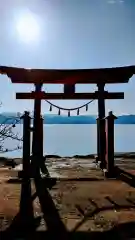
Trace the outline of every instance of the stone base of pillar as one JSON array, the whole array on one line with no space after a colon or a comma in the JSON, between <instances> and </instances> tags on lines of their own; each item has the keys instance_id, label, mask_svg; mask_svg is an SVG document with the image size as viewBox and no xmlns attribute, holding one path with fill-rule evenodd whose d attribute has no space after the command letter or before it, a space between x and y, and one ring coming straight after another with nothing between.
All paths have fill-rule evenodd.
<instances>
[{"instance_id":1,"label":"stone base of pillar","mask_svg":"<svg viewBox=\"0 0 135 240\"><path fill-rule=\"evenodd\" d=\"M105 169L103 170L104 176L104 177L109 178L116 178L117 177L117 173L115 169L116 168L112 169L111 171L107 171L107 169Z\"/></svg>"}]
</instances>

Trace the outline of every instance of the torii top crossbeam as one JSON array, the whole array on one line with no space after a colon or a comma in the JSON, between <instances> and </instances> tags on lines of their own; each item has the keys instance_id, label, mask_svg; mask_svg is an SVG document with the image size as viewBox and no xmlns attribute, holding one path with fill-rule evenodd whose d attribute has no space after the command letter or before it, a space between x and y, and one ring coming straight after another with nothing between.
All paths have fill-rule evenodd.
<instances>
[{"instance_id":1,"label":"torii top crossbeam","mask_svg":"<svg viewBox=\"0 0 135 240\"><path fill-rule=\"evenodd\" d=\"M88 84L86 83L93 84L97 84L104 83L108 84L115 83L127 83L131 77L135 74L135 66L130 66L111 68L89 69L27 69L14 67L0 66L0 74L5 74L11 79L12 83L34 83L38 84L39 83L60 84Z\"/></svg>"}]
</instances>

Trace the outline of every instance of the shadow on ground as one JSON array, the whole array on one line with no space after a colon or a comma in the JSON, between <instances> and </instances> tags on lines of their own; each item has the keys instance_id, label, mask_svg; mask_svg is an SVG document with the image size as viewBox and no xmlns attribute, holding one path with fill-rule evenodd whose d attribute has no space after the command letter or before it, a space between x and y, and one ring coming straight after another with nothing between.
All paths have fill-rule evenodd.
<instances>
[{"instance_id":1,"label":"shadow on ground","mask_svg":"<svg viewBox=\"0 0 135 240\"><path fill-rule=\"evenodd\" d=\"M126 183L132 187L135 187L135 175L132 174L126 171L125 170L118 167L115 167L116 171L117 179L118 179L125 182Z\"/></svg>"},{"instance_id":2,"label":"shadow on ground","mask_svg":"<svg viewBox=\"0 0 135 240\"><path fill-rule=\"evenodd\" d=\"M31 185L31 180L28 178L23 179L21 186L20 208L19 212L13 220L10 226L4 231L0 233L0 239L19 239L17 238L26 239L49 239L53 238L58 239L96 239L100 238L109 239L126 239L135 238L135 222L120 224L114 227L110 231L96 232L92 231L86 232L80 232L79 227L90 218L102 211L115 210L113 209L120 210L124 209L127 210L131 208L131 205L120 206L113 201L109 198L106 199L111 202L112 206L110 207L105 207L99 208L93 200L89 199L90 203L96 208L93 210L85 214L79 208L79 206L76 206L82 215L82 219L75 227L71 232L68 231L62 220L50 194L49 189L56 184L56 179L47 178L43 180L40 175L34 179L35 186L36 192L32 196ZM39 217L35 217L33 207L33 200L38 196L44 220L45 221L47 230L45 231L35 231L40 226L41 218ZM131 180L123 180L129 182L127 183L134 187L134 176L128 178ZM118 174L120 179L123 173L124 175L123 170L117 169ZM132 209L135 208L135 203L133 203Z\"/></svg>"},{"instance_id":3,"label":"shadow on ground","mask_svg":"<svg viewBox=\"0 0 135 240\"><path fill-rule=\"evenodd\" d=\"M0 234L1 235L1 239L5 240L6 239L49 239L78 239L76 240L83 239L110 239L108 240L115 239L134 239L135 235L135 222L132 222L128 223L120 224L117 226L108 231L100 232L65 232L64 236L62 233L57 234L57 235L52 232L53 230L51 232L49 231L44 232L44 231L37 232L33 231L29 232L19 232L19 231L12 233L14 232L4 232Z\"/></svg>"}]
</instances>

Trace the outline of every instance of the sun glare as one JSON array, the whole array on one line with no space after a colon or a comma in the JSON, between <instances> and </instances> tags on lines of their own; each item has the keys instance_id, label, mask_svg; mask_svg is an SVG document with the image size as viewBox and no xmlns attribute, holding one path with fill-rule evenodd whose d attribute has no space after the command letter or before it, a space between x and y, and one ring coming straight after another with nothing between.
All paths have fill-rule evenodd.
<instances>
[{"instance_id":1,"label":"sun glare","mask_svg":"<svg viewBox=\"0 0 135 240\"><path fill-rule=\"evenodd\" d=\"M16 26L17 32L22 42L23 40L24 42L29 43L36 42L39 38L40 33L40 29L38 19L36 19L36 15L35 17L32 13L29 13L25 14L21 16L17 19L17 24Z\"/></svg>"}]
</instances>

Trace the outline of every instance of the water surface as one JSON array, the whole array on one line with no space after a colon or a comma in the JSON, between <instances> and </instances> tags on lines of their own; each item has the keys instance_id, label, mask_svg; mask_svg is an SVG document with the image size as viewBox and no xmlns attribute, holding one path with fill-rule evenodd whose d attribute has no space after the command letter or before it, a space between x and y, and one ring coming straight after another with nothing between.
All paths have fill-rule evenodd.
<instances>
[{"instance_id":1,"label":"water surface","mask_svg":"<svg viewBox=\"0 0 135 240\"><path fill-rule=\"evenodd\" d=\"M84 155L89 154L96 153L97 145L97 139L96 141L97 134L96 129L96 125L93 124L89 125L54 125L50 124L52 125L44 125L44 153L47 154L54 154L62 156L70 156L78 154L79 155ZM115 152L135 152L135 125L129 125L125 124L127 125L115 125ZM22 144L17 141L8 139L5 143L5 147L11 149L20 144ZM21 157L22 156L22 152L20 149L19 151L11 152L4 154L7 156L17 157ZM22 135L22 125L17 125L14 131L19 133L20 138Z\"/></svg>"}]
</instances>

